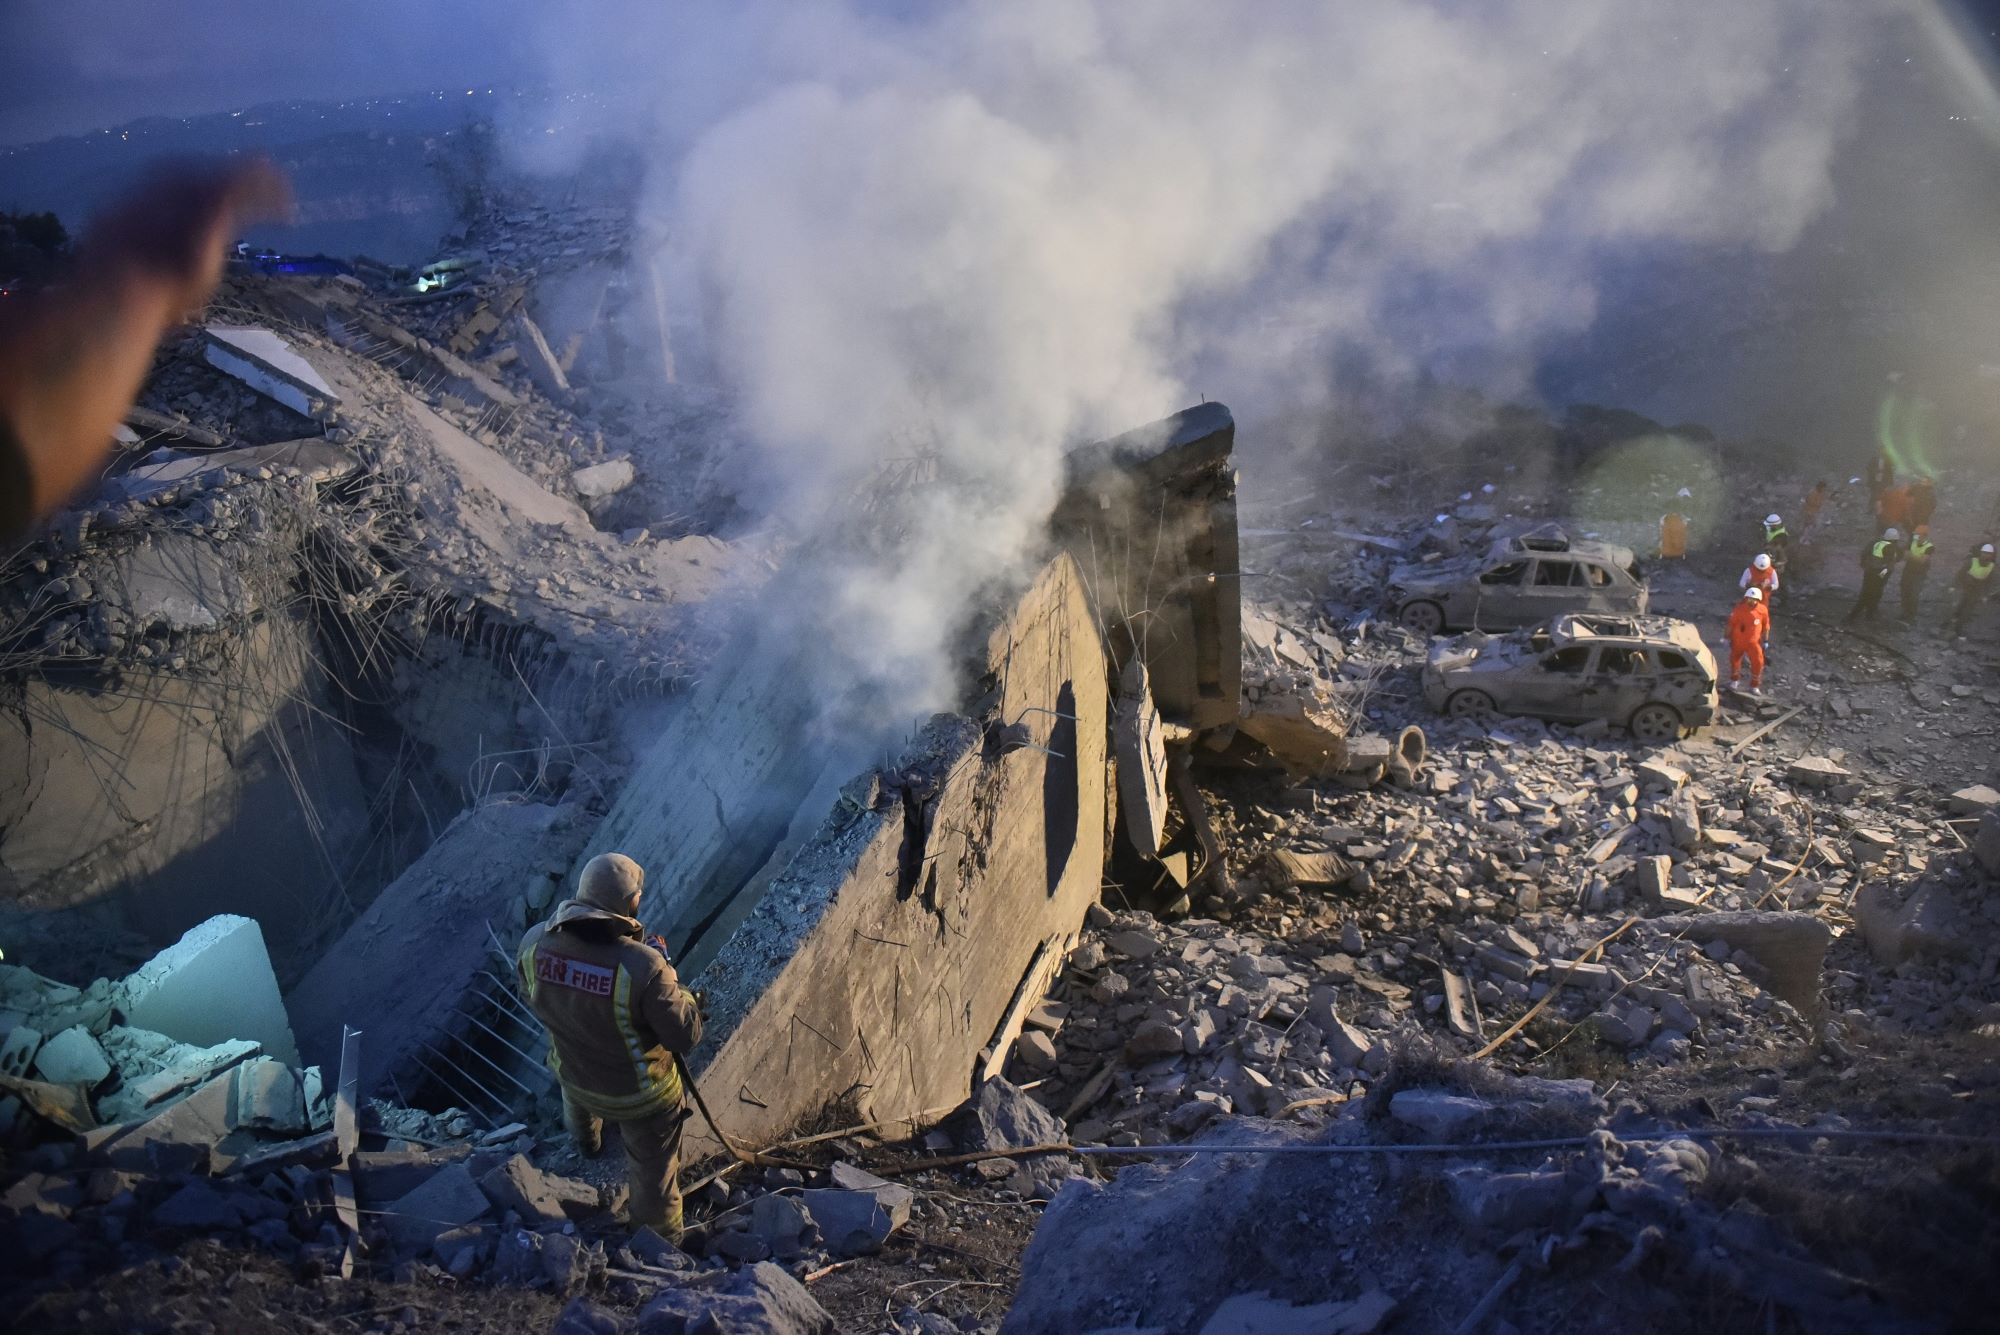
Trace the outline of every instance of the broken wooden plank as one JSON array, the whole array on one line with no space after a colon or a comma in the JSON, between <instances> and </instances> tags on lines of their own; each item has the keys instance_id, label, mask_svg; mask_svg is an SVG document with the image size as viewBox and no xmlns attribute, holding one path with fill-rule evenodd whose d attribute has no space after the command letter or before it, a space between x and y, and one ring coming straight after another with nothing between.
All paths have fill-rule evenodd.
<instances>
[{"instance_id":1,"label":"broken wooden plank","mask_svg":"<svg viewBox=\"0 0 2000 1335\"><path fill-rule=\"evenodd\" d=\"M1735 743L1727 753L1727 758L1733 759L1752 743L1762 738L1804 711L1804 706L1794 706L1789 710L1767 723L1761 726Z\"/></svg>"},{"instance_id":2,"label":"broken wooden plank","mask_svg":"<svg viewBox=\"0 0 2000 1335\"><path fill-rule=\"evenodd\" d=\"M1048 938L1038 945L1014 993L990 1044L983 1050L974 1072L972 1090L974 1097L986 1081L1002 1072L1015 1040L1019 1037L1029 1011L1045 996L1066 953L1064 936L1059 935Z\"/></svg>"}]
</instances>

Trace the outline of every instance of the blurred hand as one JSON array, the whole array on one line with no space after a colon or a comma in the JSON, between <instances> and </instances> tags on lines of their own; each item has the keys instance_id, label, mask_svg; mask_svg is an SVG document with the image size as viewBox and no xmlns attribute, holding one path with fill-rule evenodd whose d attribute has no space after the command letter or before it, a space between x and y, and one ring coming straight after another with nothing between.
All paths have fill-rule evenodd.
<instances>
[{"instance_id":1,"label":"blurred hand","mask_svg":"<svg viewBox=\"0 0 2000 1335\"><path fill-rule=\"evenodd\" d=\"M220 278L230 240L245 224L290 216L292 196L285 178L268 160L260 158L216 163L182 163L161 170L92 225L61 287L7 304L0 334L0 434L10 453L0 464L8 485L0 498L0 539L8 539L57 508L96 474L111 445L112 433L139 393L163 334L205 304Z\"/></svg>"},{"instance_id":2,"label":"blurred hand","mask_svg":"<svg viewBox=\"0 0 2000 1335\"><path fill-rule=\"evenodd\" d=\"M85 272L97 264L158 286L176 321L201 307L220 279L230 242L249 223L289 219L295 209L288 180L267 158L168 164L91 226L79 254L79 269Z\"/></svg>"}]
</instances>

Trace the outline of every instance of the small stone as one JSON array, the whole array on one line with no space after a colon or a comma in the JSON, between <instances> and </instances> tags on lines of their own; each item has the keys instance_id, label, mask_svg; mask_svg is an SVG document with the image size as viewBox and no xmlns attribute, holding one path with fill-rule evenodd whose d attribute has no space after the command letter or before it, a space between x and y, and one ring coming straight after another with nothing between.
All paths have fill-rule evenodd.
<instances>
[{"instance_id":1,"label":"small stone","mask_svg":"<svg viewBox=\"0 0 2000 1335\"><path fill-rule=\"evenodd\" d=\"M1184 1051L1184 1041L1180 1028L1161 1020L1150 1019L1141 1023L1124 1047L1125 1054L1130 1059L1141 1064L1164 1056L1180 1054Z\"/></svg>"},{"instance_id":2,"label":"small stone","mask_svg":"<svg viewBox=\"0 0 2000 1335\"><path fill-rule=\"evenodd\" d=\"M1390 1115L1438 1141L1449 1141L1474 1128L1494 1111L1494 1105L1486 1100L1433 1089L1398 1090L1390 1099Z\"/></svg>"},{"instance_id":3,"label":"small stone","mask_svg":"<svg viewBox=\"0 0 2000 1335\"><path fill-rule=\"evenodd\" d=\"M1058 1059L1056 1048L1046 1033L1029 1028L1015 1042L1015 1057L1024 1069L1040 1073L1052 1070L1056 1067Z\"/></svg>"}]
</instances>

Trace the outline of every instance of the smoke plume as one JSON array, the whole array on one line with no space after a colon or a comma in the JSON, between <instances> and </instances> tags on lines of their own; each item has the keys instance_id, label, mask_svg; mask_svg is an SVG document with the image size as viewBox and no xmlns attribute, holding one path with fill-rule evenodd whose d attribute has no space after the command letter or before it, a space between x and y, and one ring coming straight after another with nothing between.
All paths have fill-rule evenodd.
<instances>
[{"instance_id":1,"label":"smoke plume","mask_svg":"<svg viewBox=\"0 0 2000 1335\"><path fill-rule=\"evenodd\" d=\"M548 46L577 79L636 78L657 95L629 116L652 160L643 215L661 258L698 295L710 355L758 449L753 490L772 513L802 526L840 510L887 460L915 455L935 477L889 520L900 541L858 557L821 620L831 657L864 684L896 685L913 705L941 703L948 689L939 650L967 597L1029 550L1054 494L1066 445L1167 414L1203 394L1267 411L1320 395L1333 357L1361 355L1386 374L1431 372L1505 391L1522 386L1544 341L1591 323L1602 267L1662 244L1782 251L1828 201L1831 157L1850 124L1858 64L1882 18L1873 2L1689 0L1667 5L1577 0L1301 0L1242 6L1199 0L1010 0L1007 4L871 5L831 0L703 6L602 5Z\"/></svg>"}]
</instances>

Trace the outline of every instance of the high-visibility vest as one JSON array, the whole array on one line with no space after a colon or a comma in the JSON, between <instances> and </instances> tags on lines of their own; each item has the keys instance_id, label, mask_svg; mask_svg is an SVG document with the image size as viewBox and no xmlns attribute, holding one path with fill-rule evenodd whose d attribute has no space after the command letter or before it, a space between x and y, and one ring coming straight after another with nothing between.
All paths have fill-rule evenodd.
<instances>
[{"instance_id":1,"label":"high-visibility vest","mask_svg":"<svg viewBox=\"0 0 2000 1335\"><path fill-rule=\"evenodd\" d=\"M1995 562L1991 560L1983 561L1976 556L1970 559L1968 573L1972 579L1985 582L1992 574L1995 567Z\"/></svg>"},{"instance_id":2,"label":"high-visibility vest","mask_svg":"<svg viewBox=\"0 0 2000 1335\"><path fill-rule=\"evenodd\" d=\"M1764 530L1765 534L1765 542L1767 546L1779 543L1788 537L1788 532L1785 526L1781 524L1775 527L1766 525Z\"/></svg>"},{"instance_id":3,"label":"high-visibility vest","mask_svg":"<svg viewBox=\"0 0 2000 1335\"><path fill-rule=\"evenodd\" d=\"M1928 560L1935 547L1935 542L1920 538L1912 538L1908 554L1911 561Z\"/></svg>"},{"instance_id":4,"label":"high-visibility vest","mask_svg":"<svg viewBox=\"0 0 2000 1335\"><path fill-rule=\"evenodd\" d=\"M1878 561L1886 560L1889 552L1893 550L1894 544L1887 540L1878 540L1872 546L1870 550L1872 558Z\"/></svg>"}]
</instances>

